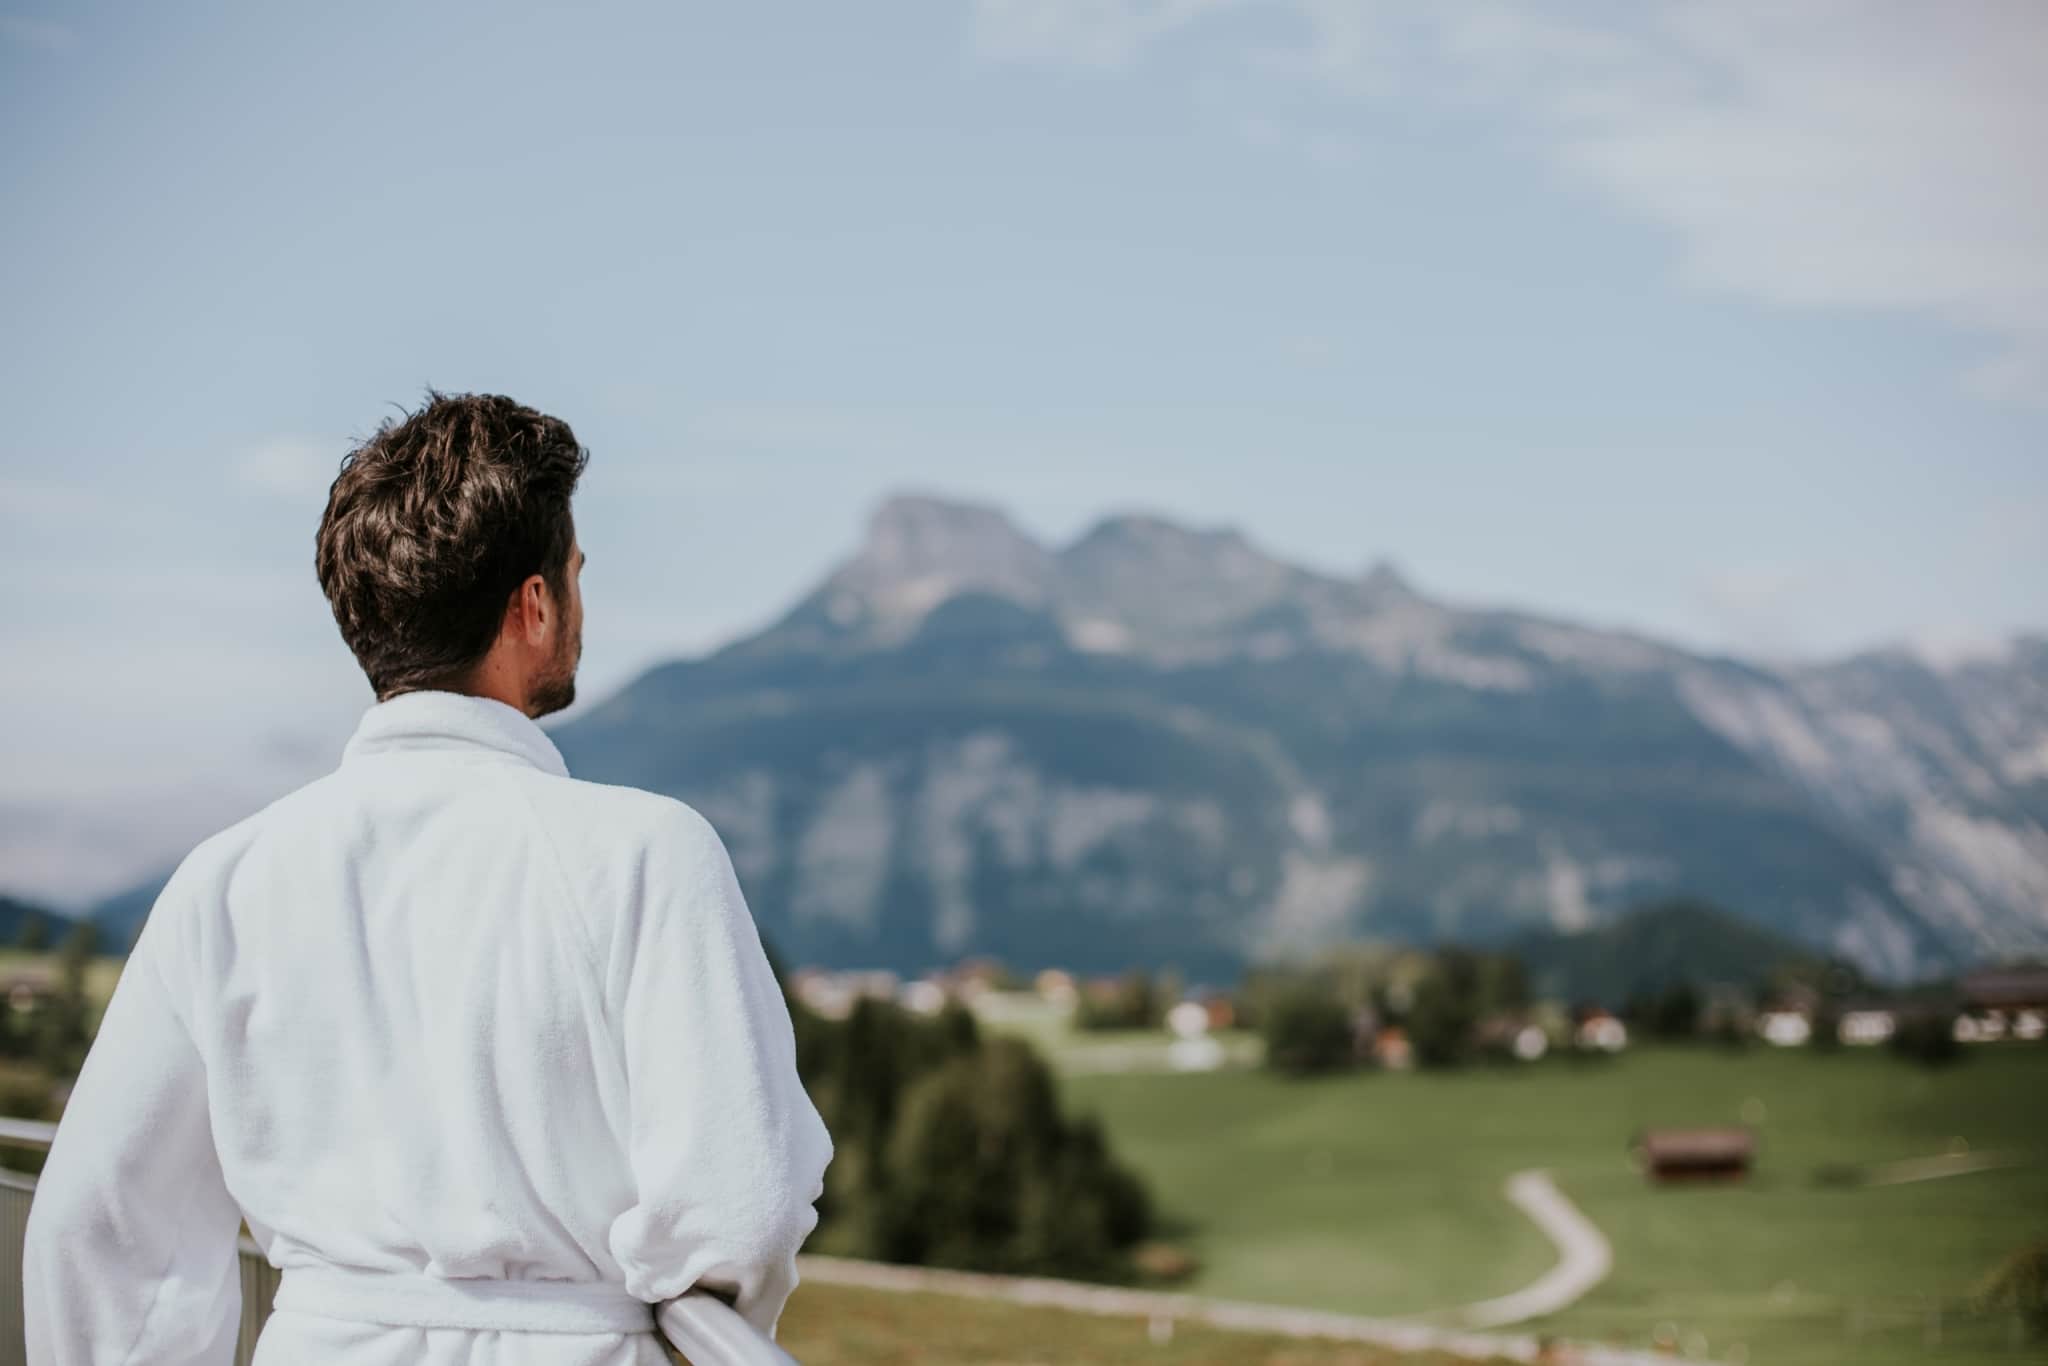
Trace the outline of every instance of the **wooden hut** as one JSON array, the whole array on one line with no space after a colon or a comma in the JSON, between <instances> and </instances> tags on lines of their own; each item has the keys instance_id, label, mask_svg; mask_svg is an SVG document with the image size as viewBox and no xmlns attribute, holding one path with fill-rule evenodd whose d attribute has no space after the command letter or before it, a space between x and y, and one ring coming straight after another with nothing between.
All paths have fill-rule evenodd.
<instances>
[{"instance_id":1,"label":"wooden hut","mask_svg":"<svg viewBox=\"0 0 2048 1366\"><path fill-rule=\"evenodd\" d=\"M1648 1129L1638 1134L1631 1146L1639 1169L1647 1176L1659 1182L1740 1180L1747 1176L1755 1159L1756 1141L1754 1133L1746 1127L1678 1129Z\"/></svg>"}]
</instances>

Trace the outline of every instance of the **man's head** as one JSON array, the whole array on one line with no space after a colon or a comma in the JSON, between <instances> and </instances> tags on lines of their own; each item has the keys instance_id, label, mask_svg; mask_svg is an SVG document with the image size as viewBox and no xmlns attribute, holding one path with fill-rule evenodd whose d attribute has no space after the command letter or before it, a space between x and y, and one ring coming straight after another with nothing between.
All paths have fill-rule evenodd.
<instances>
[{"instance_id":1,"label":"man's head","mask_svg":"<svg viewBox=\"0 0 2048 1366\"><path fill-rule=\"evenodd\" d=\"M316 540L316 571L345 641L364 670L380 702L408 690L436 689L496 697L535 718L565 708L574 700L574 678L581 651L580 551L571 514L571 498L589 457L566 424L501 396L428 393L427 405L401 419L390 419L346 458L330 492Z\"/></svg>"}]
</instances>

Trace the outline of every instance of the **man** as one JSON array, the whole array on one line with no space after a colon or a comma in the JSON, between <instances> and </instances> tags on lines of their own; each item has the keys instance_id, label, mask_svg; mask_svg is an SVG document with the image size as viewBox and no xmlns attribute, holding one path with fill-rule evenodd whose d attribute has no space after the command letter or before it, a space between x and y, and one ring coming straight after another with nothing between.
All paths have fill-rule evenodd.
<instances>
[{"instance_id":1,"label":"man","mask_svg":"<svg viewBox=\"0 0 2048 1366\"><path fill-rule=\"evenodd\" d=\"M24 1263L27 1348L34 1365L228 1363L241 1315L236 1243L242 1221L283 1278L256 1352L257 1366L654 1366L667 1360L649 1307L698 1286L721 1293L770 1336L796 1280L794 1254L812 1227L832 1144L795 1071L791 1022L721 840L693 808L664 795L572 779L538 718L570 704L581 650L580 550L569 503L588 458L565 423L498 396L431 394L422 410L386 424L342 463L317 536L317 572L342 633L376 693L333 771L203 842L175 869L133 948L69 1101L31 1209Z\"/></svg>"}]
</instances>

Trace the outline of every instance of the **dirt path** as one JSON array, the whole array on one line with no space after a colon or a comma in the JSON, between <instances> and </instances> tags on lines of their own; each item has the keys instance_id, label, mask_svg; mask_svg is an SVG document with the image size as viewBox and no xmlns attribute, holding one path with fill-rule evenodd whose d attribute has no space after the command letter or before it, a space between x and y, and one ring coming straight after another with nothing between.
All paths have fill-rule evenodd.
<instances>
[{"instance_id":1,"label":"dirt path","mask_svg":"<svg viewBox=\"0 0 2048 1366\"><path fill-rule=\"evenodd\" d=\"M1534 1170L1516 1173L1506 1184L1507 1198L1531 1218L1560 1251L1557 1264L1536 1281L1509 1295L1468 1306L1458 1313L1459 1321L1473 1328L1496 1328L1555 1313L1579 1299L1605 1278L1612 1266L1612 1248L1603 1234L1555 1185L1548 1173Z\"/></svg>"},{"instance_id":2,"label":"dirt path","mask_svg":"<svg viewBox=\"0 0 2048 1366\"><path fill-rule=\"evenodd\" d=\"M948 1294L1108 1316L1193 1321L1220 1328L1285 1336L1365 1343L1405 1352L1435 1351L1473 1359L1499 1358L1536 1362L1542 1345L1535 1336L1476 1332L1421 1323L1038 1278L996 1276L808 1255L799 1258L800 1275L806 1281L888 1291ZM1565 1358L1578 1366L1671 1366L1668 1355L1583 1344Z\"/></svg>"},{"instance_id":3,"label":"dirt path","mask_svg":"<svg viewBox=\"0 0 2048 1366\"><path fill-rule=\"evenodd\" d=\"M1866 1184L1882 1186L1938 1179L2022 1165L2022 1160L2018 1155L1993 1152L1960 1152L1872 1165L1864 1169Z\"/></svg>"}]
</instances>

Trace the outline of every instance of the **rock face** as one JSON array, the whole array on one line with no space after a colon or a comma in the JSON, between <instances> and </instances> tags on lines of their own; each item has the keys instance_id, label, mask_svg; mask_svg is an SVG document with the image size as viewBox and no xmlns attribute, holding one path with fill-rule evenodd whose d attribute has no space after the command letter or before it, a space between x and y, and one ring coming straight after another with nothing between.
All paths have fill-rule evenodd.
<instances>
[{"instance_id":1,"label":"rock face","mask_svg":"<svg viewBox=\"0 0 2048 1366\"><path fill-rule=\"evenodd\" d=\"M1170 962L1204 976L1354 936L1499 939L1536 927L1587 928L1651 896L1691 893L1888 977L2048 943L2048 641L2018 640L1997 658L1944 667L1889 653L1786 673L1515 613L1459 609L1427 599L1385 564L1347 580L1290 566L1234 533L1130 516L1107 519L1064 548L1043 547L992 507L898 497L874 514L866 544L778 623L713 655L656 668L555 736L578 775L665 790L700 806L725 835L762 926L791 961L916 969L971 953L1093 970Z\"/></svg>"},{"instance_id":2,"label":"rock face","mask_svg":"<svg viewBox=\"0 0 2048 1366\"><path fill-rule=\"evenodd\" d=\"M1900 651L1879 652L1771 678L1690 677L1683 693L1697 715L1803 794L1829 819L1869 846L1886 869L1888 883L1953 949L1966 956L2038 950L2048 938L2048 665L2048 640L2022 637L1988 657L1938 666ZM1882 962L1884 947L1859 944L1857 922L1851 921L1835 941Z\"/></svg>"}]
</instances>

